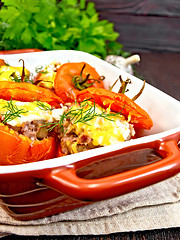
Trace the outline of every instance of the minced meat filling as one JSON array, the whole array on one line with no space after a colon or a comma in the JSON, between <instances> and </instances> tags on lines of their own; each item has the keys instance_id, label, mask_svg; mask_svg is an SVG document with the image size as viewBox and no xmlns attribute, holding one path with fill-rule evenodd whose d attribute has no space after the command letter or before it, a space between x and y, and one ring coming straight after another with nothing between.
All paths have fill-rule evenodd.
<instances>
[{"instance_id":1,"label":"minced meat filling","mask_svg":"<svg viewBox=\"0 0 180 240\"><path fill-rule=\"evenodd\" d=\"M23 123L21 127L13 126L6 124L8 127L18 132L18 133L28 137L29 138L34 141L37 140L41 140L49 136L50 134L50 132L48 130L48 123L42 120L33 120L35 121L27 122Z\"/></svg>"},{"instance_id":2,"label":"minced meat filling","mask_svg":"<svg viewBox=\"0 0 180 240\"><path fill-rule=\"evenodd\" d=\"M77 136L74 132L71 132L67 133L60 138L61 145L61 149L64 154L70 154L80 152L91 149L95 148L98 146L94 146L93 143L93 139L89 137L90 136L84 134L78 135Z\"/></svg>"},{"instance_id":3,"label":"minced meat filling","mask_svg":"<svg viewBox=\"0 0 180 240\"><path fill-rule=\"evenodd\" d=\"M36 121L35 119L34 121L23 123L22 127L21 128L20 133L28 137L33 140L38 140L36 139L40 140L46 138L48 135L48 131L46 126L44 126L45 124L45 122L41 120Z\"/></svg>"},{"instance_id":4,"label":"minced meat filling","mask_svg":"<svg viewBox=\"0 0 180 240\"><path fill-rule=\"evenodd\" d=\"M15 110L21 111L21 116L17 115L14 119L9 118L7 122L4 122L6 112L3 112L4 106L1 109L0 121L12 129L34 141L37 140L41 140L50 136L54 136L59 142L62 152L66 155L83 151L103 146L109 145L128 140L135 134L133 126L125 118L125 117L118 113L112 113L108 110L106 111L98 106L97 106L91 102L85 102L78 104L77 103L71 104L67 104L58 109L50 109L48 105L44 106L44 103L40 105L34 102L28 103L13 102L9 102L14 109ZM48 106L48 109L44 108Z\"/></svg>"},{"instance_id":5,"label":"minced meat filling","mask_svg":"<svg viewBox=\"0 0 180 240\"><path fill-rule=\"evenodd\" d=\"M29 138L34 141L37 140L41 140L51 135L56 134L58 137L60 141L62 152L67 155L70 154L77 152L81 152L90 149L97 147L93 145L92 140L88 135L82 134L78 136L71 129L72 125L69 121L65 121L64 124L64 134L61 129L62 128L56 127L52 129L54 130L50 131L49 128L49 123L42 120L34 120L32 121L23 123L21 127L13 126L6 124L8 127L12 129Z\"/></svg>"}]
</instances>

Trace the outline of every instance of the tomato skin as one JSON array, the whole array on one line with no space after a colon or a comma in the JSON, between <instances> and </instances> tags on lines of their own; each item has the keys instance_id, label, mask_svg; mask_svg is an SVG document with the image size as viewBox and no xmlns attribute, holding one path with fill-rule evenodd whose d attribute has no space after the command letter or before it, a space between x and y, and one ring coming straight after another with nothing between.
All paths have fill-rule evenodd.
<instances>
[{"instance_id":1,"label":"tomato skin","mask_svg":"<svg viewBox=\"0 0 180 240\"><path fill-rule=\"evenodd\" d=\"M59 96L61 97L64 102L74 102L78 93L81 91L75 87L71 79L75 76L80 76L83 67L85 64L85 66L82 73L82 77L86 79L87 74L90 74L88 79L96 79L96 80L100 78L99 74L96 72L95 68L94 68L87 63L83 62L80 62L76 63L66 63L60 66L60 67L57 71L57 72L54 83L55 93ZM93 87L105 88L104 87L104 85L102 81L98 82L97 80L93 85ZM91 83L91 80L87 81Z\"/></svg>"},{"instance_id":2,"label":"tomato skin","mask_svg":"<svg viewBox=\"0 0 180 240\"><path fill-rule=\"evenodd\" d=\"M24 82L23 83L15 82L0 81L0 98L7 100L14 99L12 100L17 100L26 102L37 101L47 102L48 103L52 106L59 107L60 103L63 103L62 99L59 97L53 92L48 89L46 89L42 87L34 85L30 83Z\"/></svg>"},{"instance_id":3,"label":"tomato skin","mask_svg":"<svg viewBox=\"0 0 180 240\"><path fill-rule=\"evenodd\" d=\"M60 157L64 156L66 155L62 152L61 143L60 141L58 144L57 153L57 155L55 156Z\"/></svg>"},{"instance_id":4,"label":"tomato skin","mask_svg":"<svg viewBox=\"0 0 180 240\"><path fill-rule=\"evenodd\" d=\"M22 135L6 126L0 122L0 165L9 165L20 164L39 161L52 158L55 157L56 153L56 142L54 138L52 137L46 138L40 141L39 140L35 141L33 141L27 137Z\"/></svg>"},{"instance_id":5,"label":"tomato skin","mask_svg":"<svg viewBox=\"0 0 180 240\"><path fill-rule=\"evenodd\" d=\"M141 129L150 129L153 125L152 119L151 118L145 110L144 110L132 100L129 98L124 94L120 93L116 93L105 89L99 88L95 88L91 87L91 88L86 89L78 93L77 98L77 102L81 102L86 99L92 99L98 104L104 108L106 109L106 108L110 107L111 110L115 112L121 112L127 119L130 113L131 118L130 123L134 124L135 127Z\"/></svg>"},{"instance_id":6,"label":"tomato skin","mask_svg":"<svg viewBox=\"0 0 180 240\"><path fill-rule=\"evenodd\" d=\"M0 66L6 65L6 62L2 59L0 59Z\"/></svg>"}]
</instances>

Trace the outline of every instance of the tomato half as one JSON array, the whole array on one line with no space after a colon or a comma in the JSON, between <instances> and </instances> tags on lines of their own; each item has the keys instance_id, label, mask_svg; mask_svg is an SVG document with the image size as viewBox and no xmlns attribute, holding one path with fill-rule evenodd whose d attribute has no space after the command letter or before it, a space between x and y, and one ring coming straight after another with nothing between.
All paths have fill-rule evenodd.
<instances>
[{"instance_id":1,"label":"tomato half","mask_svg":"<svg viewBox=\"0 0 180 240\"><path fill-rule=\"evenodd\" d=\"M79 62L77 63L66 63L61 66L57 71L57 72L54 83L55 93L59 96L61 97L64 102L74 102L78 93L79 92L83 89L87 88L89 86L104 88L104 83L103 85L102 79L95 69L87 63L83 62Z\"/></svg>"},{"instance_id":2,"label":"tomato half","mask_svg":"<svg viewBox=\"0 0 180 240\"><path fill-rule=\"evenodd\" d=\"M77 102L81 102L86 99L91 99L104 108L109 108L114 112L119 112L123 114L126 118L130 117L130 123L134 124L135 127L141 129L149 129L153 126L153 122L151 118L145 110L144 110L132 100L129 98L124 94L120 93L116 93L109 90L99 88L95 88L91 87L80 92L77 96Z\"/></svg>"},{"instance_id":3,"label":"tomato half","mask_svg":"<svg viewBox=\"0 0 180 240\"><path fill-rule=\"evenodd\" d=\"M35 101L39 101L46 102L53 106L58 107L59 107L60 103L63 103L62 99L55 94L55 93L48 89L38 86L34 85L30 83L23 82L23 83L18 82L14 82L0 81L0 98L7 100L11 100L10 99L28 102Z\"/></svg>"},{"instance_id":4,"label":"tomato half","mask_svg":"<svg viewBox=\"0 0 180 240\"><path fill-rule=\"evenodd\" d=\"M50 159L56 156L56 142L54 138L52 137L46 138L40 141L39 140L33 141L27 137L22 135L6 126L4 124L0 123L0 165L6 165L19 164L33 162L48 159Z\"/></svg>"}]
</instances>

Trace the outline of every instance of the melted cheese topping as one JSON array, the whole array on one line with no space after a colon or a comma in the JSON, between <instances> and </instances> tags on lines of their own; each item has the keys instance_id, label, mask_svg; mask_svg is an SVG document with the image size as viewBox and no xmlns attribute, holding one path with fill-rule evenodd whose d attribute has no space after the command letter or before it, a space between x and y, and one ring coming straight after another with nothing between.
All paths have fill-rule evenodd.
<instances>
[{"instance_id":1,"label":"melted cheese topping","mask_svg":"<svg viewBox=\"0 0 180 240\"><path fill-rule=\"evenodd\" d=\"M17 107L18 110L22 110L24 111L19 114L21 115L17 117L12 120L8 121L7 123L13 126L21 127L24 122L30 122L34 120L42 120L50 122L57 120L57 122L64 111L64 108L49 110L47 110L39 105L38 106L38 102L21 102L13 100L12 99L12 104ZM6 108L7 104L8 101L0 99L0 114L3 115L7 113L8 113L7 106ZM47 103L43 103L47 108L51 109L51 106Z\"/></svg>"},{"instance_id":2,"label":"melted cheese topping","mask_svg":"<svg viewBox=\"0 0 180 240\"><path fill-rule=\"evenodd\" d=\"M16 76L19 80L21 77L23 68L21 67L15 67L4 65L3 64L0 68L0 81L14 81L14 76ZM25 70L25 75L28 76L29 76L30 72L26 69Z\"/></svg>"},{"instance_id":3,"label":"melted cheese topping","mask_svg":"<svg viewBox=\"0 0 180 240\"><path fill-rule=\"evenodd\" d=\"M96 146L101 145L99 146L104 146L114 144L128 140L135 134L134 130L132 125L128 123L129 122L125 120L124 116L120 115L113 116L109 115L108 119L104 117L98 116L94 118L87 122L87 124L80 122L75 123L77 124L73 124L73 130L78 136L83 135L87 135L91 138L93 139L93 145ZM103 111L98 107L99 108L96 107L95 112L99 113ZM107 110L108 112L109 114L109 110Z\"/></svg>"},{"instance_id":4,"label":"melted cheese topping","mask_svg":"<svg viewBox=\"0 0 180 240\"><path fill-rule=\"evenodd\" d=\"M54 81L57 71L57 69L61 66L60 62L56 61L53 61L52 63L46 66L42 72L40 71L39 75L38 76L37 80L41 80L40 81L38 84L38 85L48 88L52 89L53 87L54 89Z\"/></svg>"},{"instance_id":5,"label":"melted cheese topping","mask_svg":"<svg viewBox=\"0 0 180 240\"><path fill-rule=\"evenodd\" d=\"M84 135L86 135L90 137L94 146L104 146L114 144L128 140L135 134L134 130L132 125L121 115L111 115L111 111L107 110L107 119L105 113L104 117L100 114L105 111L99 107L92 108L88 105L89 108L97 114L97 116L91 118L87 122L79 121L75 122L71 124L71 129L79 138ZM43 120L47 122L52 122L60 120L60 116L67 110L67 106L57 109L52 109L51 111L51 106L47 103L43 103L44 108L36 102L23 102L12 100L11 99L11 104L19 110L23 110L20 115L11 120L7 121L8 124L14 126L21 127L23 123L28 122L35 120ZM8 113L7 103L10 102L5 100L0 99L0 114L3 115ZM77 111L77 117L79 113L78 109L80 105L75 105L70 108L70 112ZM82 116L85 116L88 108L83 107L83 112L81 111ZM76 152L76 147L77 141L72 147L74 148L73 152ZM47 107L50 110L46 110Z\"/></svg>"},{"instance_id":6,"label":"melted cheese topping","mask_svg":"<svg viewBox=\"0 0 180 240\"><path fill-rule=\"evenodd\" d=\"M75 132L78 136L82 133L86 135L87 135L93 139L93 145L96 146L100 145L103 146L114 144L125 141L130 139L132 134L131 135L132 130L129 123L125 121L119 120L119 119L113 122L110 121L106 119L102 119L101 117L98 117L88 123L91 125L87 125L80 123L78 123L74 125Z\"/></svg>"}]
</instances>

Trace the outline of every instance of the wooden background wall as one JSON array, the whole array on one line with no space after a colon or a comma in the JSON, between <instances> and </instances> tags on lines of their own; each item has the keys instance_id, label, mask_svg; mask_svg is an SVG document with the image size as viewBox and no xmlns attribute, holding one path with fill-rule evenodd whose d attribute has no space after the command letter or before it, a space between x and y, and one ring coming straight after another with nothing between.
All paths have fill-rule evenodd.
<instances>
[{"instance_id":1,"label":"wooden background wall","mask_svg":"<svg viewBox=\"0 0 180 240\"><path fill-rule=\"evenodd\" d=\"M101 19L107 19L114 23L116 31L120 33L119 41L124 45L124 49L130 51L163 51L180 52L180 0L91 0L91 2L94 2L96 8L99 13Z\"/></svg>"}]
</instances>

